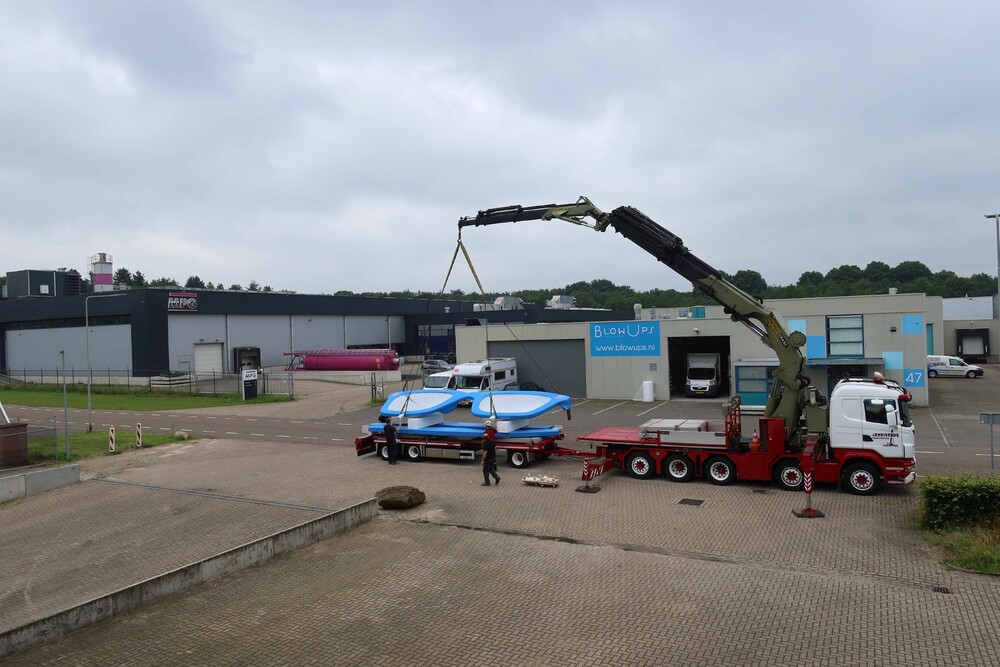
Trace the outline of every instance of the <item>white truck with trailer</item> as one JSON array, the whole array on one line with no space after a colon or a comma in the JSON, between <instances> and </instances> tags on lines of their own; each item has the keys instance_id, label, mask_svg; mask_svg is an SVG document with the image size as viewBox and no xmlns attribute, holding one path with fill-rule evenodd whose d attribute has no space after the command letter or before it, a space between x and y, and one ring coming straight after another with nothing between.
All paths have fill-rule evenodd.
<instances>
[{"instance_id":1,"label":"white truck with trailer","mask_svg":"<svg viewBox=\"0 0 1000 667\"><path fill-rule=\"evenodd\" d=\"M681 239L632 206L621 206L607 214L583 196L574 203L565 205L509 206L489 209L459 220L458 228L533 220L561 220L603 232L611 228L690 281L694 287L722 306L726 314L752 331L778 358L772 389L760 421L757 443L742 434L738 396L731 401L722 426L685 421L624 429L604 428L577 438L589 444L595 455L586 459L584 481L616 466L638 478L648 478L660 472L675 482L701 475L718 484L728 484L738 479L772 479L787 489L810 488L809 480L838 483L854 493L873 494L884 484L909 484L916 478L914 427L907 414L910 392L890 380L858 379L838 383L829 402L804 374L805 361L801 349L807 343L804 333L788 330L780 314L726 279L722 273L691 253Z\"/></svg>"}]
</instances>

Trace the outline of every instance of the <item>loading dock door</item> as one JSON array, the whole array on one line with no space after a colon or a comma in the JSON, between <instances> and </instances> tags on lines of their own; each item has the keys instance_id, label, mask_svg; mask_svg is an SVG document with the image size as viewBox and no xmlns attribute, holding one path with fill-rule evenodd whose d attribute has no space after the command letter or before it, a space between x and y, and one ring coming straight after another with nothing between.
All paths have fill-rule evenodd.
<instances>
[{"instance_id":1,"label":"loading dock door","mask_svg":"<svg viewBox=\"0 0 1000 667\"><path fill-rule=\"evenodd\" d=\"M223 342L214 343L196 343L194 346L194 371L196 375L210 375L214 373L220 373L224 372L223 352Z\"/></svg>"},{"instance_id":2,"label":"loading dock door","mask_svg":"<svg viewBox=\"0 0 1000 667\"><path fill-rule=\"evenodd\" d=\"M560 393L576 398L586 397L586 365L584 340L534 340L532 341L509 341L489 342L487 352L490 357L513 357L517 359L519 382L531 381L541 386L547 391Z\"/></svg>"}]
</instances>

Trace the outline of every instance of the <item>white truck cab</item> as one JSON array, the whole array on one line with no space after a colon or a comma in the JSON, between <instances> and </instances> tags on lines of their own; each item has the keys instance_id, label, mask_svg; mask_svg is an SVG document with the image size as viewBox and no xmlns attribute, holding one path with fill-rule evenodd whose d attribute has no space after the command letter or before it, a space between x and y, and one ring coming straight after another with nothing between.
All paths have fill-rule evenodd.
<instances>
[{"instance_id":1,"label":"white truck cab","mask_svg":"<svg viewBox=\"0 0 1000 667\"><path fill-rule=\"evenodd\" d=\"M836 456L837 449L870 450L887 459L899 458L915 459L915 443L914 426L909 417L908 402L900 398L907 391L893 382L881 383L866 379L850 379L841 380L833 389L829 402L829 428L830 444Z\"/></svg>"}]
</instances>

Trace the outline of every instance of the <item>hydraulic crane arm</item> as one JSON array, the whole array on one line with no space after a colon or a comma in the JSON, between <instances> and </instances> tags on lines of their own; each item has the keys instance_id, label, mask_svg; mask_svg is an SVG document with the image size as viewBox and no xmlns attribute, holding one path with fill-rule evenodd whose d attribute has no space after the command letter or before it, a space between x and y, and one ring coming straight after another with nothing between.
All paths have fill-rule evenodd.
<instances>
[{"instance_id":1,"label":"hydraulic crane arm","mask_svg":"<svg viewBox=\"0 0 1000 667\"><path fill-rule=\"evenodd\" d=\"M634 207L622 206L609 213L603 212L584 196L575 203L566 205L508 206L481 211L474 217L464 217L459 220L459 228L520 221L558 219L604 232L610 227L691 282L693 286L721 305L734 321L741 322L755 333L763 343L774 351L779 361L774 387L765 410L765 416L781 416L790 430L796 429L805 399L804 389L810 382L802 373L804 362L800 349L805 343L805 336L799 332L788 333L778 313L724 278L721 273L690 252L679 237L665 229Z\"/></svg>"}]
</instances>

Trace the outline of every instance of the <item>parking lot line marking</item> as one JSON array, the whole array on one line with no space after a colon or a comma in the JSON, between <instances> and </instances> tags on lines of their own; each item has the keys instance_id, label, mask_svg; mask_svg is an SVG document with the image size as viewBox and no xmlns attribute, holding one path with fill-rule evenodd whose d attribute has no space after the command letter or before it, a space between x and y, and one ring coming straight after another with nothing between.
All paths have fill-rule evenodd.
<instances>
[{"instance_id":1,"label":"parking lot line marking","mask_svg":"<svg viewBox=\"0 0 1000 667\"><path fill-rule=\"evenodd\" d=\"M630 401L623 401L623 402L616 404L604 409L600 410L596 412L592 414L595 415L600 414L607 411L625 404L629 402Z\"/></svg>"},{"instance_id":2,"label":"parking lot line marking","mask_svg":"<svg viewBox=\"0 0 1000 667\"><path fill-rule=\"evenodd\" d=\"M252 433L249 435L253 436L257 436L262 437L265 435L261 433Z\"/></svg>"},{"instance_id":3,"label":"parking lot line marking","mask_svg":"<svg viewBox=\"0 0 1000 667\"><path fill-rule=\"evenodd\" d=\"M332 441L342 441L345 439L337 438L331 438Z\"/></svg>"},{"instance_id":4,"label":"parking lot line marking","mask_svg":"<svg viewBox=\"0 0 1000 667\"><path fill-rule=\"evenodd\" d=\"M239 435L239 433L233 432L226 432L227 435Z\"/></svg>"},{"instance_id":5,"label":"parking lot line marking","mask_svg":"<svg viewBox=\"0 0 1000 667\"><path fill-rule=\"evenodd\" d=\"M247 421L255 422L258 421L256 418L247 418Z\"/></svg>"},{"instance_id":6,"label":"parking lot line marking","mask_svg":"<svg viewBox=\"0 0 1000 667\"><path fill-rule=\"evenodd\" d=\"M589 402L592 400L590 399L584 399L579 402L574 404L575 407L579 407L579 406Z\"/></svg>"},{"instance_id":7,"label":"parking lot line marking","mask_svg":"<svg viewBox=\"0 0 1000 667\"><path fill-rule=\"evenodd\" d=\"M206 430L203 432L208 433L215 433L215 431L213 430Z\"/></svg>"},{"instance_id":8,"label":"parking lot line marking","mask_svg":"<svg viewBox=\"0 0 1000 667\"><path fill-rule=\"evenodd\" d=\"M159 427L158 431L159 430L169 431L170 429L167 427Z\"/></svg>"},{"instance_id":9,"label":"parking lot line marking","mask_svg":"<svg viewBox=\"0 0 1000 667\"><path fill-rule=\"evenodd\" d=\"M925 451L917 450L916 452L917 454L926 455L932 455L945 454L945 452L929 451Z\"/></svg>"},{"instance_id":10,"label":"parking lot line marking","mask_svg":"<svg viewBox=\"0 0 1000 667\"><path fill-rule=\"evenodd\" d=\"M306 436L302 437L305 439L311 440L315 440L319 439L316 437Z\"/></svg>"},{"instance_id":11,"label":"parking lot line marking","mask_svg":"<svg viewBox=\"0 0 1000 667\"><path fill-rule=\"evenodd\" d=\"M947 447L951 448L952 446L949 441L943 430L940 423L932 411L931 410L930 414L942 437Z\"/></svg>"},{"instance_id":12,"label":"parking lot line marking","mask_svg":"<svg viewBox=\"0 0 1000 667\"><path fill-rule=\"evenodd\" d=\"M275 437L280 438L289 438L292 436L286 435L278 435Z\"/></svg>"},{"instance_id":13,"label":"parking lot line marking","mask_svg":"<svg viewBox=\"0 0 1000 667\"><path fill-rule=\"evenodd\" d=\"M353 424L349 423L338 423L338 425L345 426L353 426ZM322 422L321 424L323 424Z\"/></svg>"},{"instance_id":14,"label":"parking lot line marking","mask_svg":"<svg viewBox=\"0 0 1000 667\"><path fill-rule=\"evenodd\" d=\"M650 409L637 414L636 416L642 416L656 409L665 405L666 405L666 402L663 402L651 408Z\"/></svg>"},{"instance_id":15,"label":"parking lot line marking","mask_svg":"<svg viewBox=\"0 0 1000 667\"><path fill-rule=\"evenodd\" d=\"M216 419L216 417L212 416L207 416L204 418L209 419Z\"/></svg>"},{"instance_id":16,"label":"parking lot line marking","mask_svg":"<svg viewBox=\"0 0 1000 667\"><path fill-rule=\"evenodd\" d=\"M984 456L988 457L992 456L990 454L982 453L977 453L974 455L979 456ZM1000 457L1000 454L992 454L993 458Z\"/></svg>"},{"instance_id":17,"label":"parking lot line marking","mask_svg":"<svg viewBox=\"0 0 1000 667\"><path fill-rule=\"evenodd\" d=\"M291 423L299 424L303 423L302 421L298 420L291 420Z\"/></svg>"}]
</instances>

